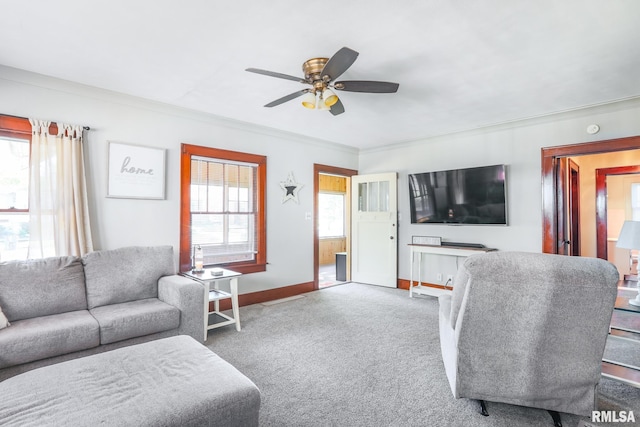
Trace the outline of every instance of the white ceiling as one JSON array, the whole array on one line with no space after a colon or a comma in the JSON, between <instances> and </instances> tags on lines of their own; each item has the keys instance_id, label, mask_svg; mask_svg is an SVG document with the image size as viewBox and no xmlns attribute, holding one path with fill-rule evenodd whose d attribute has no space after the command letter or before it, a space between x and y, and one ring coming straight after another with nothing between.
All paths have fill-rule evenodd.
<instances>
[{"instance_id":1,"label":"white ceiling","mask_svg":"<svg viewBox=\"0 0 640 427\"><path fill-rule=\"evenodd\" d=\"M220 2L208 0L3 0L1 8L3 18L0 27L0 64L229 118L364 149L522 119L640 96L640 0L434 0L396 1L366 0L305 2L281 0L241 0ZM249 66L302 77L301 63L313 57L330 56L345 45L361 54L339 80L380 80L400 83L397 94L338 93L347 111L342 116L303 108L297 99L273 108L263 108L264 104L305 87L296 82L245 72Z\"/></svg>"}]
</instances>

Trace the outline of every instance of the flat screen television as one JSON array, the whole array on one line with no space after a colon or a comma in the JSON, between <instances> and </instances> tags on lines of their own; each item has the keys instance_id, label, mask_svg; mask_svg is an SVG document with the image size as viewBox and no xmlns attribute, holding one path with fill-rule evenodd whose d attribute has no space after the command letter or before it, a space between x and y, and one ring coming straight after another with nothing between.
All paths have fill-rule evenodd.
<instances>
[{"instance_id":1,"label":"flat screen television","mask_svg":"<svg viewBox=\"0 0 640 427\"><path fill-rule=\"evenodd\" d=\"M472 224L507 225L506 186L506 165L487 166L462 169L409 174L409 191L411 223L420 224L432 223L447 224Z\"/></svg>"}]
</instances>

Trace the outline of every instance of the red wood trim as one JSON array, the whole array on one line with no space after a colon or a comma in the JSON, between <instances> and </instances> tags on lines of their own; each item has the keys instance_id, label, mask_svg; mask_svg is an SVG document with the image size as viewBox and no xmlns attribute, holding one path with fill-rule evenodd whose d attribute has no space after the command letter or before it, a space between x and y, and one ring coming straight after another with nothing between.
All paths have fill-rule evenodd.
<instances>
[{"instance_id":1,"label":"red wood trim","mask_svg":"<svg viewBox=\"0 0 640 427\"><path fill-rule=\"evenodd\" d=\"M314 164L314 180L313 184L314 188L314 221L313 219L314 227L313 226L314 233L313 237L314 253L314 289L319 289L319 235L318 231L319 209L319 175L322 173L351 177L358 174L357 170L343 168L319 164ZM350 221L350 214L347 213L346 221ZM346 194L350 194L348 190Z\"/></svg>"},{"instance_id":2,"label":"red wood trim","mask_svg":"<svg viewBox=\"0 0 640 427\"><path fill-rule=\"evenodd\" d=\"M399 289L409 290L410 282L410 280L398 278L397 285ZM438 289L450 289L450 287L446 287L442 285L421 282L421 285ZM415 285L415 281L414 279L414 283Z\"/></svg>"},{"instance_id":3,"label":"red wood trim","mask_svg":"<svg viewBox=\"0 0 640 427\"><path fill-rule=\"evenodd\" d=\"M555 180L555 171L557 159L551 156L545 156L545 150L543 147L542 156L542 217L543 245L542 252L547 253L557 253L557 224L555 192L556 183Z\"/></svg>"},{"instance_id":4,"label":"red wood trim","mask_svg":"<svg viewBox=\"0 0 640 427\"><path fill-rule=\"evenodd\" d=\"M628 383L633 383L637 384L640 383L640 371L630 368L628 368L603 361L601 366L601 370L602 374L604 374L615 377L623 382Z\"/></svg>"},{"instance_id":5,"label":"red wood trim","mask_svg":"<svg viewBox=\"0 0 640 427\"><path fill-rule=\"evenodd\" d=\"M640 148L640 136L629 137L577 144L572 144L563 146L542 148L541 154L542 158L541 166L542 182L542 227L543 233L542 252L549 253L557 253L557 205L555 197L556 191L555 172L556 162L558 158L563 157L605 153L630 150Z\"/></svg>"},{"instance_id":6,"label":"red wood trim","mask_svg":"<svg viewBox=\"0 0 640 427\"><path fill-rule=\"evenodd\" d=\"M410 281L406 279L402 279L398 278L397 283L397 288L407 290L409 290L410 282Z\"/></svg>"},{"instance_id":7,"label":"red wood trim","mask_svg":"<svg viewBox=\"0 0 640 427\"><path fill-rule=\"evenodd\" d=\"M606 237L603 242L599 237L602 233L606 235L607 226L606 203L606 174L603 174L601 170L597 168L596 173L596 250L597 248L596 257L603 259L607 259L607 244Z\"/></svg>"},{"instance_id":8,"label":"red wood trim","mask_svg":"<svg viewBox=\"0 0 640 427\"><path fill-rule=\"evenodd\" d=\"M608 259L607 236L607 191L606 180L607 176L612 175L640 174L640 166L619 166L621 167L600 168L596 170L596 237L597 257L603 259Z\"/></svg>"},{"instance_id":9,"label":"red wood trim","mask_svg":"<svg viewBox=\"0 0 640 427\"><path fill-rule=\"evenodd\" d=\"M557 234L556 253L564 255L568 255L567 246L565 243L568 239L567 233L566 218L567 206L566 202L567 198L567 192L566 188L567 182L568 158L564 157L556 159L555 187L556 191L555 197L556 209L555 223L556 227L555 229Z\"/></svg>"},{"instance_id":10,"label":"red wood trim","mask_svg":"<svg viewBox=\"0 0 640 427\"><path fill-rule=\"evenodd\" d=\"M32 127L28 118L18 117L6 115L0 115L0 136L17 137L22 137L26 136L30 137L32 133ZM58 132L58 127L55 122L50 124L49 133L56 136Z\"/></svg>"},{"instance_id":11,"label":"red wood trim","mask_svg":"<svg viewBox=\"0 0 640 427\"><path fill-rule=\"evenodd\" d=\"M179 258L179 272L187 271L192 267L190 256L190 227L189 222L190 212L189 208L190 198L189 185L191 178L191 166L190 155L185 148L185 144L181 144L180 173L180 235Z\"/></svg>"},{"instance_id":12,"label":"red wood trim","mask_svg":"<svg viewBox=\"0 0 640 427\"><path fill-rule=\"evenodd\" d=\"M179 271L188 271L191 267L190 203L191 161L191 156L195 155L258 164L257 181L256 207L257 215L257 250L256 261L251 263L231 263L227 267L244 274L265 271L267 262L266 247L266 156L245 153L208 147L192 145L182 143L181 148L181 161L180 214L180 238Z\"/></svg>"},{"instance_id":13,"label":"red wood trim","mask_svg":"<svg viewBox=\"0 0 640 427\"><path fill-rule=\"evenodd\" d=\"M244 306L271 301L294 296L310 292L315 290L313 282L308 282L299 284L244 294L238 295L239 306ZM231 309L231 299L220 300L220 310L222 311ZM210 310L213 310L213 301L210 305Z\"/></svg>"},{"instance_id":14,"label":"red wood trim","mask_svg":"<svg viewBox=\"0 0 640 427\"><path fill-rule=\"evenodd\" d=\"M579 227L580 221L579 222L580 208L580 170L579 165L569 158L569 180L571 188L570 206L571 212L571 218L572 220L570 228L571 236L570 235L571 245L571 255L576 256L581 256L581 243Z\"/></svg>"}]
</instances>

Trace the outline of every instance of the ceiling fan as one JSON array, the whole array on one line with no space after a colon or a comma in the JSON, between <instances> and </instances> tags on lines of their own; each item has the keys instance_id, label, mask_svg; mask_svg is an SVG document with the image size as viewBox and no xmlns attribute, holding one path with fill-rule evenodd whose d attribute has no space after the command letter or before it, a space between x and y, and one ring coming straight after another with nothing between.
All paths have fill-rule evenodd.
<instances>
[{"instance_id":1,"label":"ceiling fan","mask_svg":"<svg viewBox=\"0 0 640 427\"><path fill-rule=\"evenodd\" d=\"M303 63L302 68L305 78L254 68L247 68L246 71L299 82L313 86L292 93L269 103L264 107L273 107L302 96L302 105L310 109L329 110L334 116L344 113L345 109L341 101L332 89L339 91L373 93L396 93L400 84L388 82L355 80L333 81L341 75L355 62L359 53L344 46L330 58L319 57L310 59Z\"/></svg>"}]
</instances>

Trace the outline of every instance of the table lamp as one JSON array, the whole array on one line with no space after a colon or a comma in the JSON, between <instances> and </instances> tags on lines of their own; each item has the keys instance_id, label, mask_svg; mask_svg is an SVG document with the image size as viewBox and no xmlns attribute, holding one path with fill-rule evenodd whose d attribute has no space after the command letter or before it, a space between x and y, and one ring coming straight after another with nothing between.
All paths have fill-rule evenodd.
<instances>
[{"instance_id":1,"label":"table lamp","mask_svg":"<svg viewBox=\"0 0 640 427\"><path fill-rule=\"evenodd\" d=\"M619 235L616 247L633 250L634 249L640 249L640 221L625 221ZM629 304L636 306L640 306L640 281L636 282L639 289L639 295L634 299L629 301ZM630 267L632 264L631 252L630 254Z\"/></svg>"}]
</instances>

